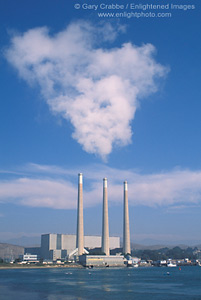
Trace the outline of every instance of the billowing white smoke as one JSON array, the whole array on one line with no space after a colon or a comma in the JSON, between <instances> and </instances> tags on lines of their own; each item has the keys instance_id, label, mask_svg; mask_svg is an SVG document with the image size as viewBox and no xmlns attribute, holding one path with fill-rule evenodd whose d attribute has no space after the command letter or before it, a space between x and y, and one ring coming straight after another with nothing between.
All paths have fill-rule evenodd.
<instances>
[{"instance_id":1,"label":"billowing white smoke","mask_svg":"<svg viewBox=\"0 0 201 300\"><path fill-rule=\"evenodd\" d=\"M53 112L61 115L65 120L70 120L74 127L73 137L82 145L85 151L98 154L104 159L112 150L114 144L121 146L128 145L131 141L132 132L130 124L135 114L139 99L157 90L156 82L157 78L162 77L166 74L167 69L156 62L153 57L155 49L150 43L140 47L127 43L118 48L108 48L108 43L115 39L118 33L119 29L114 30L110 25L106 24L107 28L93 27L87 22L78 22L70 25L63 31L51 36L47 28L36 28L28 31L21 35L14 36L10 47L6 52L7 59L19 72L20 76L31 84L38 83L41 89L41 93ZM105 44L105 49L99 46Z\"/></svg>"}]
</instances>

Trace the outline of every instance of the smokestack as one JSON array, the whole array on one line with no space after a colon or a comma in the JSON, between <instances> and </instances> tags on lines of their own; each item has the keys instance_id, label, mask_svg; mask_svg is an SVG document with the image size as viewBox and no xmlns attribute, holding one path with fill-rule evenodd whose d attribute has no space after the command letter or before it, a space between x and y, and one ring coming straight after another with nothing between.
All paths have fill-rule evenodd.
<instances>
[{"instance_id":1,"label":"smokestack","mask_svg":"<svg viewBox=\"0 0 201 300\"><path fill-rule=\"evenodd\" d=\"M108 205L107 188L107 178L104 178L103 181L103 211L102 228L102 252L106 255L110 255L109 246L109 231L108 214Z\"/></svg>"},{"instance_id":2,"label":"smokestack","mask_svg":"<svg viewBox=\"0 0 201 300\"><path fill-rule=\"evenodd\" d=\"M123 230L123 253L126 254L131 253L130 244L130 237L129 220L128 202L128 188L127 181L125 181L124 184L124 207Z\"/></svg>"},{"instance_id":3,"label":"smokestack","mask_svg":"<svg viewBox=\"0 0 201 300\"><path fill-rule=\"evenodd\" d=\"M84 252L84 238L83 221L83 180L82 173L79 173L78 176L78 198L77 215L77 229L76 244L76 248L78 248L78 255L82 255Z\"/></svg>"}]
</instances>

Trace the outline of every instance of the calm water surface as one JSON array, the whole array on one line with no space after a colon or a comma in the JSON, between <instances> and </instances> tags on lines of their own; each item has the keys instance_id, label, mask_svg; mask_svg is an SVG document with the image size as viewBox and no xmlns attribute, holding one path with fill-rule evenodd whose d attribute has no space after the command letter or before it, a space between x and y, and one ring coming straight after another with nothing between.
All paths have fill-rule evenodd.
<instances>
[{"instance_id":1,"label":"calm water surface","mask_svg":"<svg viewBox=\"0 0 201 300\"><path fill-rule=\"evenodd\" d=\"M201 300L201 267L184 267L180 270L177 268L141 268L109 269L69 269L65 268L53 269L40 269L0 270L0 300L37 300L41 299L54 300L85 300L89 299L98 300L110 299L125 300L129 299L138 300L173 300L171 299L180 300Z\"/></svg>"}]
</instances>

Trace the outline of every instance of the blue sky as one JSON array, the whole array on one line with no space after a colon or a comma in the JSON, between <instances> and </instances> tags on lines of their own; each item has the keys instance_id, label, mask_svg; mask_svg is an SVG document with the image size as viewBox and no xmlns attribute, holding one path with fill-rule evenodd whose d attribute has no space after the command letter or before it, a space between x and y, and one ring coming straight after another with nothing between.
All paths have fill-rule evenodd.
<instances>
[{"instance_id":1,"label":"blue sky","mask_svg":"<svg viewBox=\"0 0 201 300\"><path fill-rule=\"evenodd\" d=\"M104 10L74 9L74 3L100 4L104 2L100 1L23 1L0 0L0 34L1 38L0 65L1 98L0 122L0 241L4 241L22 236L37 236L46 232L76 233L77 174L82 171L84 178L84 221L86 234L101 234L102 181L103 177L108 177L110 235L122 236L122 221L123 181L128 179L131 235L133 241L146 243L157 242L183 242L191 244L200 243L201 211L201 139L200 135L201 121L200 80L201 76L200 5L199 1L172 1L173 4L195 5L195 9L167 10L172 13L172 18L100 18L97 13ZM152 3L163 4L169 2L157 0ZM123 0L114 3L125 4ZM138 3L148 3L144 0Z\"/></svg>"}]
</instances>

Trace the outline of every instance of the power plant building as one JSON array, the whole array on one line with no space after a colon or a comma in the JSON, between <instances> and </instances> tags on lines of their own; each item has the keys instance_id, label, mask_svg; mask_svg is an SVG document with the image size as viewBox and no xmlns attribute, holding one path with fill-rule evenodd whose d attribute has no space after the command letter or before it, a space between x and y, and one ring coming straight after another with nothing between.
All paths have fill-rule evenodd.
<instances>
[{"instance_id":1,"label":"power plant building","mask_svg":"<svg viewBox=\"0 0 201 300\"><path fill-rule=\"evenodd\" d=\"M124 267L126 266L124 256L112 255L90 255L83 255L81 256L80 257L80 263L85 267Z\"/></svg>"},{"instance_id":2,"label":"power plant building","mask_svg":"<svg viewBox=\"0 0 201 300\"><path fill-rule=\"evenodd\" d=\"M109 231L108 208L107 182L107 178L103 178L103 204L102 227L102 245L101 250L103 255L79 255L79 261L83 266L88 267L122 267L128 264L127 260L126 260L123 255L110 255L110 246L111 248L110 242ZM128 203L127 182L124 182L124 215L123 220L124 218L124 229L123 233L124 245L123 250L125 251L124 255L130 253L130 241L129 222L128 207Z\"/></svg>"},{"instance_id":3,"label":"power plant building","mask_svg":"<svg viewBox=\"0 0 201 300\"><path fill-rule=\"evenodd\" d=\"M125 266L125 260L123 255L118 256L110 255L110 249L120 248L120 237L109 237L108 203L107 184L107 178L103 178L103 195L102 236L84 236L83 207L83 178L82 173L78 173L78 191L77 214L77 230L76 235L58 234L51 233L42 235L41 240L40 257L45 260L49 260L54 261L62 259L69 260L74 259L85 266L95 266L104 267L115 266ZM131 253L130 245L129 212L128 205L128 185L126 180L124 183L124 203L123 226L123 254L126 255ZM88 249L101 248L101 255L89 255Z\"/></svg>"},{"instance_id":4,"label":"power plant building","mask_svg":"<svg viewBox=\"0 0 201 300\"><path fill-rule=\"evenodd\" d=\"M41 236L41 258L54 261L58 259L65 259L66 257L70 258L74 256L75 255L76 243L76 235L59 234L55 234L51 233L49 234L45 234ZM101 236L84 236L84 247L90 249L96 248L100 248L101 246ZM120 237L110 237L109 240L110 245L110 249L120 248Z\"/></svg>"}]
</instances>

